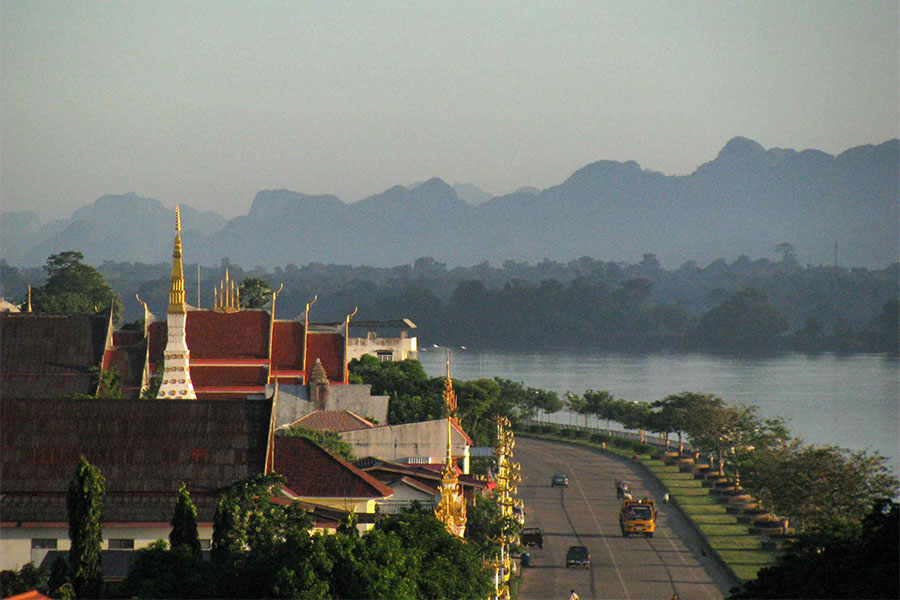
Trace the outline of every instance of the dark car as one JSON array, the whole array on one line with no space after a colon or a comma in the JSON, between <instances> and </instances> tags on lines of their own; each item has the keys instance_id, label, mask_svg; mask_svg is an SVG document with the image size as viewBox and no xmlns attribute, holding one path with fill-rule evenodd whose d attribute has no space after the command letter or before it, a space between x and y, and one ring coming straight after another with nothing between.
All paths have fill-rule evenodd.
<instances>
[{"instance_id":1,"label":"dark car","mask_svg":"<svg viewBox=\"0 0 900 600\"><path fill-rule=\"evenodd\" d=\"M524 528L520 535L520 543L524 546L531 546L535 545L542 549L543 545L543 538L542 529L535 527L530 528Z\"/></svg>"},{"instance_id":2,"label":"dark car","mask_svg":"<svg viewBox=\"0 0 900 600\"><path fill-rule=\"evenodd\" d=\"M564 473L557 473L552 476L551 485L553 487L559 486L568 487L568 476Z\"/></svg>"},{"instance_id":3,"label":"dark car","mask_svg":"<svg viewBox=\"0 0 900 600\"><path fill-rule=\"evenodd\" d=\"M573 566L579 566L587 568L590 568L590 553L586 546L570 546L566 554L566 568Z\"/></svg>"}]
</instances>

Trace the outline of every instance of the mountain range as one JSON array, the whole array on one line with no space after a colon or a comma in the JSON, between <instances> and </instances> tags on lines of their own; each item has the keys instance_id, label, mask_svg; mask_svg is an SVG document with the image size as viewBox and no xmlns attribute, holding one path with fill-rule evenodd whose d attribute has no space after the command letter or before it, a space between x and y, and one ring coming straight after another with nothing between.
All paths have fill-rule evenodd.
<instances>
[{"instance_id":1,"label":"mountain range","mask_svg":"<svg viewBox=\"0 0 900 600\"><path fill-rule=\"evenodd\" d=\"M399 185L352 204L331 195L312 196L289 190L260 190L246 214L229 220L216 213L181 205L185 260L215 266L224 258L247 268L259 265L269 267L315 262L379 266L406 264L426 255L453 266L484 262L570 260L585 256L606 260L636 262L643 254L654 253L669 267L691 260L702 264L721 258L773 256L779 243L791 243L801 263L881 268L899 259L900 240L900 140L855 147L835 156L815 150L768 149L739 136L727 142L715 159L680 177L643 169L635 162L598 161L577 170L565 181L543 190L524 188L512 194L492 198L471 184L449 184L437 177L408 187ZM49 254L78 249L88 263L100 265L103 261L157 263L171 260L172 210L159 201L131 194L103 196L66 219L43 224L34 212L0 213L0 256L19 268L43 264Z\"/></svg>"}]
</instances>

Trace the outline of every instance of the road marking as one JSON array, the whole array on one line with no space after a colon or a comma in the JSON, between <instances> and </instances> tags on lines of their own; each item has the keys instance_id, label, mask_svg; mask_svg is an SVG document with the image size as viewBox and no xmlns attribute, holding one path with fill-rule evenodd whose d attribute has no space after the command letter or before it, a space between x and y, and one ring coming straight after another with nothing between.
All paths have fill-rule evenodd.
<instances>
[{"instance_id":1,"label":"road marking","mask_svg":"<svg viewBox=\"0 0 900 600\"><path fill-rule=\"evenodd\" d=\"M577 477L573 476L575 482L590 513L592 519L596 526L602 540L612 561L616 573L619 579L626 597L628 600L632 599L625 584L623 576L606 537L600 527L599 521L596 516Z\"/></svg>"}]
</instances>

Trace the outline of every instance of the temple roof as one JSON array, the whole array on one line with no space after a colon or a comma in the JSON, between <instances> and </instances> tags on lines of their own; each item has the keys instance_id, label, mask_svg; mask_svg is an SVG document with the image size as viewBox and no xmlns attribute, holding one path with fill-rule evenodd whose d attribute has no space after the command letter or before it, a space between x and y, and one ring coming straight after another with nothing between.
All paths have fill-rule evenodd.
<instances>
[{"instance_id":1,"label":"temple roof","mask_svg":"<svg viewBox=\"0 0 900 600\"><path fill-rule=\"evenodd\" d=\"M245 310L227 313L208 310L197 310L188 312L186 320L186 342L190 351L191 375L198 395L202 387L210 385L215 374L197 377L195 370L201 366L217 368L269 364L269 333L271 318L268 312L260 310ZM304 339L304 324L297 321L274 321L272 348L272 376L283 373L290 376L304 370L310 371L318 358L321 362L331 383L344 383L345 340L342 333L330 330L325 332L310 331L307 341L307 356L306 365L301 364ZM154 322L149 325L150 363L156 366L161 365L167 338L167 322Z\"/></svg>"}]
</instances>

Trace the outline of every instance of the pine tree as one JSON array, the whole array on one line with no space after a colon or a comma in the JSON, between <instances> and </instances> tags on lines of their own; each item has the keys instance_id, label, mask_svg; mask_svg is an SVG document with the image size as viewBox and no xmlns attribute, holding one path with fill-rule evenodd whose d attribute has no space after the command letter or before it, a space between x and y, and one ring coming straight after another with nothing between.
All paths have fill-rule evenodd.
<instances>
[{"instance_id":1,"label":"pine tree","mask_svg":"<svg viewBox=\"0 0 900 600\"><path fill-rule=\"evenodd\" d=\"M180 545L185 545L194 553L199 555L201 551L197 522L197 510L191 499L185 484L182 484L179 490L177 502L171 523L173 528L169 537L170 545L173 550Z\"/></svg>"},{"instance_id":2,"label":"pine tree","mask_svg":"<svg viewBox=\"0 0 900 600\"><path fill-rule=\"evenodd\" d=\"M69 555L69 562L71 570L71 579L77 598L99 598L103 582L101 556L102 541L101 522L102 505L105 492L105 481L99 469L89 463L85 457L81 456L76 472L70 483L67 496L67 509L69 524L69 536L71 544Z\"/></svg>"}]
</instances>

